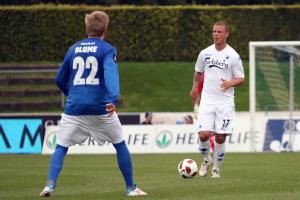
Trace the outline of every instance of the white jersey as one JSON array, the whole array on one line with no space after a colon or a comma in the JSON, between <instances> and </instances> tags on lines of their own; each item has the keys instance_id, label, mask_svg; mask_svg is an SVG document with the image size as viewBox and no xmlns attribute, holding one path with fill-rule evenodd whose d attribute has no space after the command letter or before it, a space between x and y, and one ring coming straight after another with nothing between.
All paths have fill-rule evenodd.
<instances>
[{"instance_id":1,"label":"white jersey","mask_svg":"<svg viewBox=\"0 0 300 200\"><path fill-rule=\"evenodd\" d=\"M225 80L230 80L237 77L244 78L244 72L242 63L241 59L239 55L232 47L228 45L221 51L217 51L214 44L213 44L200 52L197 61L195 65L195 71L200 72L205 72L205 79L203 88L201 96L201 103L215 104L232 103L234 106L234 88L232 87L223 92L221 90L222 79Z\"/></svg>"}]
</instances>

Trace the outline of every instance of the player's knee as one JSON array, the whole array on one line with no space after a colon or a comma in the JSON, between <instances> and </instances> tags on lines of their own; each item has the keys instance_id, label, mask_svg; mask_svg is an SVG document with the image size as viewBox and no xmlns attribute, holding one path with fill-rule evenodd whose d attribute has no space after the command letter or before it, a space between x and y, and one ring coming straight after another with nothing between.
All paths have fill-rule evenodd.
<instances>
[{"instance_id":1,"label":"player's knee","mask_svg":"<svg viewBox=\"0 0 300 200\"><path fill-rule=\"evenodd\" d=\"M201 142L207 142L205 141L209 140L210 136L210 133L205 131L206 132L199 132L199 137Z\"/></svg>"},{"instance_id":2,"label":"player's knee","mask_svg":"<svg viewBox=\"0 0 300 200\"><path fill-rule=\"evenodd\" d=\"M216 143L221 144L223 144L224 143L226 139L226 135L222 134L216 134L215 139Z\"/></svg>"}]
</instances>

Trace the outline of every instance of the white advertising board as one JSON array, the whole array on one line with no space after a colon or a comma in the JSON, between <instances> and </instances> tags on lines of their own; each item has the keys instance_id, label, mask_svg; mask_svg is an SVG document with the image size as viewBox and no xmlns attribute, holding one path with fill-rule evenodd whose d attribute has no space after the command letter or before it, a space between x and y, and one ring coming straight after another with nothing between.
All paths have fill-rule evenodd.
<instances>
[{"instance_id":1,"label":"white advertising board","mask_svg":"<svg viewBox=\"0 0 300 200\"><path fill-rule=\"evenodd\" d=\"M195 153L199 152L198 148L199 144L198 134L194 125L176 125L123 125L122 127L125 141L131 153ZM287 126L288 114L278 114L270 113L267 115L264 113L257 113L256 117L255 152L270 151L278 152L288 150L290 137L294 137L293 144L293 151L300 151L300 120L294 120L290 132ZM233 135L229 136L226 141L226 152L251 152L251 148L249 128L249 112L240 112L236 114L234 131ZM70 147L69 152L71 154L110 154L115 153L115 150L110 143L106 143L102 146L98 145L96 141L90 138L82 144ZM43 154L51 154L54 150L56 143L56 134L59 128L60 127L52 125L46 127L46 131L43 146Z\"/></svg>"},{"instance_id":2,"label":"white advertising board","mask_svg":"<svg viewBox=\"0 0 300 200\"><path fill-rule=\"evenodd\" d=\"M124 125L122 129L123 129L124 138L131 153L177 153L198 152L198 137L194 126L192 125ZM90 154L95 153L116 153L112 145L106 142L103 146L99 146L91 137L82 144L73 146L69 149L69 153L86 153ZM43 149L43 154L48 154L53 152L55 145L56 137L55 135L58 131L58 126L47 126L46 130Z\"/></svg>"},{"instance_id":3,"label":"white advertising board","mask_svg":"<svg viewBox=\"0 0 300 200\"><path fill-rule=\"evenodd\" d=\"M198 152L199 142L197 131L194 125L124 125L122 129L123 129L124 138L131 153L194 153ZM250 144L249 125L247 115L237 118L236 128L236 132L231 136L227 140L226 148L227 152L250 152ZM111 144L107 143L100 147L94 139L90 138L82 144L71 147L70 146L69 153L80 154L98 154L115 153L115 150ZM56 138L55 134L58 132L59 126L47 126L45 136L43 148L43 154L51 154L55 147ZM260 133L257 137L257 142L261 144L263 139Z\"/></svg>"}]
</instances>

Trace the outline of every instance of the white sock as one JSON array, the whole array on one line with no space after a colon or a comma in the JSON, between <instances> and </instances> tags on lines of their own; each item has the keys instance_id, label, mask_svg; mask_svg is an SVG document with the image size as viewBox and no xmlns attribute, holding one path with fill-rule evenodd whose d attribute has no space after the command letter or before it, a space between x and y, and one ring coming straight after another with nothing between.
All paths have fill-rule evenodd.
<instances>
[{"instance_id":1,"label":"white sock","mask_svg":"<svg viewBox=\"0 0 300 200\"><path fill-rule=\"evenodd\" d=\"M208 140L204 142L203 143L200 139L200 144L199 149L202 154L204 157L204 161L210 162L211 161L210 154L210 141Z\"/></svg>"},{"instance_id":2,"label":"white sock","mask_svg":"<svg viewBox=\"0 0 300 200\"><path fill-rule=\"evenodd\" d=\"M225 152L225 142L222 144L218 144L216 141L215 145L214 158L214 167L218 169L219 169L222 162L224 158Z\"/></svg>"}]
</instances>

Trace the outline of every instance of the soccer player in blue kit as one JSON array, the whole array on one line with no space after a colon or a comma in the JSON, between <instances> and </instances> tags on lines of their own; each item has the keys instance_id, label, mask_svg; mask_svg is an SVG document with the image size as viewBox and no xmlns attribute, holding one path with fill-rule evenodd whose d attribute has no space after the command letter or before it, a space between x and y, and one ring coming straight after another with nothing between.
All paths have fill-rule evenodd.
<instances>
[{"instance_id":1,"label":"soccer player in blue kit","mask_svg":"<svg viewBox=\"0 0 300 200\"><path fill-rule=\"evenodd\" d=\"M57 136L57 145L50 162L50 166L47 184L44 189L40 194L41 197L49 197L53 194L59 174L63 168L64 158L70 146L84 142L87 138L91 136L100 144L104 144L105 141L111 142L116 150L118 164L126 184L126 191L128 196L142 196L147 194L137 187L133 180L133 174L131 157L122 134L121 125L118 116L115 111L116 109L115 105L119 95L119 76L116 56L117 52L115 48L108 43L104 41L108 28L109 18L105 12L99 11L95 11L85 16L85 22L88 38L82 40L76 43L68 50L56 76L56 83L60 90L68 97L65 106L61 119Z\"/></svg>"}]
</instances>

